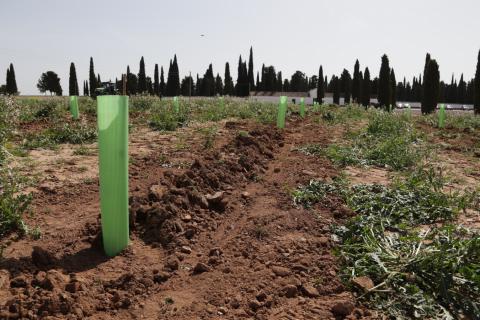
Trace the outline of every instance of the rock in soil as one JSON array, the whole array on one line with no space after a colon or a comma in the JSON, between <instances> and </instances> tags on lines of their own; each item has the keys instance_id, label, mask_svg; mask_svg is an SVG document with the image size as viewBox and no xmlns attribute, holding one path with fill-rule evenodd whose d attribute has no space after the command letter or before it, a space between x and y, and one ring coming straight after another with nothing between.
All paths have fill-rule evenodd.
<instances>
[{"instance_id":1,"label":"rock in soil","mask_svg":"<svg viewBox=\"0 0 480 320\"><path fill-rule=\"evenodd\" d=\"M342 301L344 302L339 302L334 305L331 310L334 315L338 317L345 317L351 314L355 307L354 306L351 302L347 301Z\"/></svg>"},{"instance_id":2,"label":"rock in soil","mask_svg":"<svg viewBox=\"0 0 480 320\"><path fill-rule=\"evenodd\" d=\"M193 272L194 274L198 274L210 271L210 269L206 264L199 262L194 266Z\"/></svg>"}]
</instances>

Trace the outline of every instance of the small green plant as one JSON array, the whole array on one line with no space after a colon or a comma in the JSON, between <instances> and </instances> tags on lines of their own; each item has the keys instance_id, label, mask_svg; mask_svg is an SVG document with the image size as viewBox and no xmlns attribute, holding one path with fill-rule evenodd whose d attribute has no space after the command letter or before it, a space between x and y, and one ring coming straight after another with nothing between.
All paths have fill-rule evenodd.
<instances>
[{"instance_id":1,"label":"small green plant","mask_svg":"<svg viewBox=\"0 0 480 320\"><path fill-rule=\"evenodd\" d=\"M305 155L312 156L320 156L325 155L325 152L323 147L317 144L309 144L301 146L300 147L296 149Z\"/></svg>"},{"instance_id":2,"label":"small green plant","mask_svg":"<svg viewBox=\"0 0 480 320\"><path fill-rule=\"evenodd\" d=\"M204 141L203 145L204 149L211 149L214 145L218 129L216 126L211 126L213 127L209 127L200 129L200 131L204 137Z\"/></svg>"},{"instance_id":3,"label":"small green plant","mask_svg":"<svg viewBox=\"0 0 480 320\"><path fill-rule=\"evenodd\" d=\"M81 146L73 151L73 155L80 156L89 156L93 154L92 150L89 149L89 148L82 144Z\"/></svg>"},{"instance_id":4,"label":"small green plant","mask_svg":"<svg viewBox=\"0 0 480 320\"><path fill-rule=\"evenodd\" d=\"M27 229L22 217L28 212L28 211L32 196L29 194L22 193L22 187L25 181L14 171L7 167L0 169L0 239L12 232L15 232L22 236L27 233Z\"/></svg>"}]
</instances>

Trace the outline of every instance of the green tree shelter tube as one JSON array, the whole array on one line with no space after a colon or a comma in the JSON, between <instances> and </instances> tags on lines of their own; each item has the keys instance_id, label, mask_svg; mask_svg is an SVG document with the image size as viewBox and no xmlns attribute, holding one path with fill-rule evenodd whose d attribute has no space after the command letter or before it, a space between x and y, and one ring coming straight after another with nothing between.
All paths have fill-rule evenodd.
<instances>
[{"instance_id":1,"label":"green tree shelter tube","mask_svg":"<svg viewBox=\"0 0 480 320\"><path fill-rule=\"evenodd\" d=\"M219 104L221 112L225 111L224 110L225 102L224 103L224 98L225 97L221 96L219 98Z\"/></svg>"},{"instance_id":2,"label":"green tree shelter tube","mask_svg":"<svg viewBox=\"0 0 480 320\"><path fill-rule=\"evenodd\" d=\"M303 119L305 116L305 102L303 97L301 97L300 100L300 115Z\"/></svg>"},{"instance_id":3,"label":"green tree shelter tube","mask_svg":"<svg viewBox=\"0 0 480 320\"><path fill-rule=\"evenodd\" d=\"M106 254L111 257L116 255L128 246L129 240L128 188L128 96L110 95L112 96L97 96L97 109L99 136L98 140L99 148L100 194L101 215L103 243Z\"/></svg>"},{"instance_id":4,"label":"green tree shelter tube","mask_svg":"<svg viewBox=\"0 0 480 320\"><path fill-rule=\"evenodd\" d=\"M287 108L287 96L281 96L278 110L277 121L277 127L280 128L284 128L285 126L285 120Z\"/></svg>"},{"instance_id":5,"label":"green tree shelter tube","mask_svg":"<svg viewBox=\"0 0 480 320\"><path fill-rule=\"evenodd\" d=\"M79 96L70 96L69 102L69 106L71 114L73 118L73 119L77 120L79 117L78 97Z\"/></svg>"},{"instance_id":6,"label":"green tree shelter tube","mask_svg":"<svg viewBox=\"0 0 480 320\"><path fill-rule=\"evenodd\" d=\"M441 103L438 115L439 119L438 120L438 124L439 128L443 128L445 127L446 113L445 107L443 103L442 105Z\"/></svg>"},{"instance_id":7,"label":"green tree shelter tube","mask_svg":"<svg viewBox=\"0 0 480 320\"><path fill-rule=\"evenodd\" d=\"M412 115L411 108L410 104L407 104L407 115L408 119L411 119L411 113Z\"/></svg>"},{"instance_id":8,"label":"green tree shelter tube","mask_svg":"<svg viewBox=\"0 0 480 320\"><path fill-rule=\"evenodd\" d=\"M175 113L179 113L179 101L177 96L176 95L173 99L173 105Z\"/></svg>"}]
</instances>

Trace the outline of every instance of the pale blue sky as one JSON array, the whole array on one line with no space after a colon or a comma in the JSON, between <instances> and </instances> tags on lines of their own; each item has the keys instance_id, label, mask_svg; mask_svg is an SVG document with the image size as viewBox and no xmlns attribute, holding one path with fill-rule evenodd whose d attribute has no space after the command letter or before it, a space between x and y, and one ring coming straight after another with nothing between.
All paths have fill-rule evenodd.
<instances>
[{"instance_id":1,"label":"pale blue sky","mask_svg":"<svg viewBox=\"0 0 480 320\"><path fill-rule=\"evenodd\" d=\"M10 61L14 63L18 87L22 94L37 94L36 84L42 72L53 69L61 78L64 92L68 90L68 73L70 61L75 63L80 87L88 75L89 56L93 56L96 72L101 74L103 81L112 78L125 71L127 63L136 74L140 57L144 55L148 75L153 76L154 63L162 64L167 72L169 60L176 52L182 77L189 72L203 74L209 63L213 63L214 72L223 75L225 62L229 61L235 79L239 53L247 59L249 47L253 45L255 69L261 68L261 64L273 65L288 78L294 71L301 70L310 76L318 72L318 66L322 64L326 75L339 74L345 66L352 71L356 57L360 61L362 70L367 65L374 76L378 74L381 54L387 54L399 80L405 76L409 79L422 71L426 52L430 52L439 63L442 80L449 80L453 72L459 77L462 71L468 79L473 77L480 43L480 0L396 0L338 0L334 1L318 0L187 0L165 1L141 0L132 1L56 0L0 0L0 84L5 82L5 71Z\"/></svg>"}]
</instances>

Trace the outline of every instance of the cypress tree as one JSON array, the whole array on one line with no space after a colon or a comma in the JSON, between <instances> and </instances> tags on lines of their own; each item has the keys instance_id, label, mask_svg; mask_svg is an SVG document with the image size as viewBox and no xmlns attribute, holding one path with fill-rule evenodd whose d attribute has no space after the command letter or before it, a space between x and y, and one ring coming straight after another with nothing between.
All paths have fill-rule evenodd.
<instances>
[{"instance_id":1,"label":"cypress tree","mask_svg":"<svg viewBox=\"0 0 480 320\"><path fill-rule=\"evenodd\" d=\"M173 88L172 90L173 84L173 76L172 78L173 70L173 65L172 60L170 60L169 64L168 75L167 73L166 91L166 96L173 96Z\"/></svg>"},{"instance_id":2,"label":"cypress tree","mask_svg":"<svg viewBox=\"0 0 480 320\"><path fill-rule=\"evenodd\" d=\"M474 110L475 114L479 115L480 113L480 51L479 49L476 71L474 81L474 86L473 90L474 96Z\"/></svg>"},{"instance_id":3,"label":"cypress tree","mask_svg":"<svg viewBox=\"0 0 480 320\"><path fill-rule=\"evenodd\" d=\"M333 103L339 105L340 103L340 80L338 77L334 76L332 76L333 90Z\"/></svg>"},{"instance_id":4,"label":"cypress tree","mask_svg":"<svg viewBox=\"0 0 480 320\"><path fill-rule=\"evenodd\" d=\"M244 94L244 85L245 85L244 81L245 77L243 73L244 72L242 59L240 54L238 65L237 81L236 88L236 95L239 96L243 96ZM247 82L248 80L248 74L247 76Z\"/></svg>"},{"instance_id":5,"label":"cypress tree","mask_svg":"<svg viewBox=\"0 0 480 320\"><path fill-rule=\"evenodd\" d=\"M254 91L255 89L254 69L253 58L253 50L251 46L250 51L248 66L248 75L249 87L249 91Z\"/></svg>"},{"instance_id":6,"label":"cypress tree","mask_svg":"<svg viewBox=\"0 0 480 320\"><path fill-rule=\"evenodd\" d=\"M474 79L472 79L468 82L467 86L466 95L466 103L469 104L473 104L474 102Z\"/></svg>"},{"instance_id":7,"label":"cypress tree","mask_svg":"<svg viewBox=\"0 0 480 320\"><path fill-rule=\"evenodd\" d=\"M8 70L7 68L6 87L6 93L10 95L17 95L18 93L18 89L17 87L15 73L14 68L12 63L10 63Z\"/></svg>"},{"instance_id":8,"label":"cypress tree","mask_svg":"<svg viewBox=\"0 0 480 320\"><path fill-rule=\"evenodd\" d=\"M6 94L10 94L11 87L10 72L10 68L7 68L6 75L6 79L5 92Z\"/></svg>"},{"instance_id":9,"label":"cypress tree","mask_svg":"<svg viewBox=\"0 0 480 320\"><path fill-rule=\"evenodd\" d=\"M174 95L177 96L180 94L180 86L179 69L176 55L175 53L174 58L173 64L172 67L174 68L173 81L174 79L173 87L174 91Z\"/></svg>"},{"instance_id":10,"label":"cypress tree","mask_svg":"<svg viewBox=\"0 0 480 320\"><path fill-rule=\"evenodd\" d=\"M439 93L439 88L440 78L439 67L437 63L434 59L430 59L424 76L423 93L424 99L422 103L421 109L422 113L426 114L434 112L436 108L438 103Z\"/></svg>"},{"instance_id":11,"label":"cypress tree","mask_svg":"<svg viewBox=\"0 0 480 320\"><path fill-rule=\"evenodd\" d=\"M378 102L381 107L387 108L391 103L390 99L391 97L390 73L389 61L387 56L385 53L382 57L382 61L380 71L378 83Z\"/></svg>"},{"instance_id":12,"label":"cypress tree","mask_svg":"<svg viewBox=\"0 0 480 320\"><path fill-rule=\"evenodd\" d=\"M431 59L431 57L429 53L426 54L424 69L423 75L424 79L427 71L428 65ZM425 102L424 91L424 86L423 86L421 87L420 88L421 96L421 100L422 106Z\"/></svg>"},{"instance_id":13,"label":"cypress tree","mask_svg":"<svg viewBox=\"0 0 480 320\"><path fill-rule=\"evenodd\" d=\"M390 104L391 102L392 108L395 108L397 99L396 96L397 92L396 87L396 79L394 70L392 67L390 74L391 93Z\"/></svg>"},{"instance_id":14,"label":"cypress tree","mask_svg":"<svg viewBox=\"0 0 480 320\"><path fill-rule=\"evenodd\" d=\"M362 83L362 87L361 94L362 92L362 97L361 101L363 106L368 107L370 103L371 87L370 73L368 67L366 67L365 70Z\"/></svg>"},{"instance_id":15,"label":"cypress tree","mask_svg":"<svg viewBox=\"0 0 480 320\"><path fill-rule=\"evenodd\" d=\"M344 102L345 104L349 104L350 103L351 93L351 77L349 72L347 71L349 70L344 69L341 75L341 91L343 91L344 95Z\"/></svg>"},{"instance_id":16,"label":"cypress tree","mask_svg":"<svg viewBox=\"0 0 480 320\"><path fill-rule=\"evenodd\" d=\"M202 80L203 79L200 79L198 74L197 72L196 79L196 89L195 93L197 96L201 96Z\"/></svg>"},{"instance_id":17,"label":"cypress tree","mask_svg":"<svg viewBox=\"0 0 480 320\"><path fill-rule=\"evenodd\" d=\"M466 99L466 84L463 77L463 73L462 72L461 77L458 85L457 98L457 102L461 104L464 104Z\"/></svg>"},{"instance_id":18,"label":"cypress tree","mask_svg":"<svg viewBox=\"0 0 480 320\"><path fill-rule=\"evenodd\" d=\"M147 91L147 84L145 68L144 58L142 55L139 66L138 81L138 91L140 94L148 92Z\"/></svg>"},{"instance_id":19,"label":"cypress tree","mask_svg":"<svg viewBox=\"0 0 480 320\"><path fill-rule=\"evenodd\" d=\"M72 96L77 96L79 95L79 91L77 79L75 66L73 62L72 62L70 66L69 81L69 95Z\"/></svg>"},{"instance_id":20,"label":"cypress tree","mask_svg":"<svg viewBox=\"0 0 480 320\"><path fill-rule=\"evenodd\" d=\"M89 87L90 95L93 99L94 98L96 97L95 92L96 87L97 89L97 79L95 75L94 68L93 58L91 56L90 60L89 73Z\"/></svg>"},{"instance_id":21,"label":"cypress tree","mask_svg":"<svg viewBox=\"0 0 480 320\"><path fill-rule=\"evenodd\" d=\"M234 87L233 80L230 73L230 67L228 62L227 61L225 65L224 82L224 94L226 95L233 96L234 94Z\"/></svg>"},{"instance_id":22,"label":"cypress tree","mask_svg":"<svg viewBox=\"0 0 480 320\"><path fill-rule=\"evenodd\" d=\"M282 72L278 72L277 74L276 87L276 91L279 92L283 92L283 81Z\"/></svg>"},{"instance_id":23,"label":"cypress tree","mask_svg":"<svg viewBox=\"0 0 480 320\"><path fill-rule=\"evenodd\" d=\"M97 74L97 86L98 88L101 84L101 81L100 74Z\"/></svg>"},{"instance_id":24,"label":"cypress tree","mask_svg":"<svg viewBox=\"0 0 480 320\"><path fill-rule=\"evenodd\" d=\"M160 92L159 75L158 64L155 64L154 73L154 83L153 87L154 95L159 96L160 96Z\"/></svg>"},{"instance_id":25,"label":"cypress tree","mask_svg":"<svg viewBox=\"0 0 480 320\"><path fill-rule=\"evenodd\" d=\"M173 63L171 60L170 63L167 80L166 89L166 95L169 96L178 96L180 92L180 88L179 71L176 54L175 53Z\"/></svg>"},{"instance_id":26,"label":"cypress tree","mask_svg":"<svg viewBox=\"0 0 480 320\"><path fill-rule=\"evenodd\" d=\"M265 64L262 64L261 79L261 88L257 90L261 91L265 91Z\"/></svg>"},{"instance_id":27,"label":"cypress tree","mask_svg":"<svg viewBox=\"0 0 480 320\"><path fill-rule=\"evenodd\" d=\"M256 90L258 91L260 87L259 73L257 70L256 85Z\"/></svg>"},{"instance_id":28,"label":"cypress tree","mask_svg":"<svg viewBox=\"0 0 480 320\"><path fill-rule=\"evenodd\" d=\"M215 79L213 73L213 68L211 63L206 71L202 80L201 87L201 96L214 96L215 92Z\"/></svg>"},{"instance_id":29,"label":"cypress tree","mask_svg":"<svg viewBox=\"0 0 480 320\"><path fill-rule=\"evenodd\" d=\"M137 87L138 83L136 75L130 72L130 69L128 65L127 67L127 95L136 95L137 93Z\"/></svg>"},{"instance_id":30,"label":"cypress tree","mask_svg":"<svg viewBox=\"0 0 480 320\"><path fill-rule=\"evenodd\" d=\"M352 89L352 96L353 102L360 102L360 91L361 87L360 72L360 67L358 59L357 59L355 63L353 76Z\"/></svg>"},{"instance_id":31,"label":"cypress tree","mask_svg":"<svg viewBox=\"0 0 480 320\"><path fill-rule=\"evenodd\" d=\"M160 92L160 96L164 96L166 92L166 86L164 78L164 73L163 66L161 67L160 82L160 89L159 87Z\"/></svg>"},{"instance_id":32,"label":"cypress tree","mask_svg":"<svg viewBox=\"0 0 480 320\"><path fill-rule=\"evenodd\" d=\"M325 86L323 74L323 68L324 67L320 66L319 71L319 73L317 85L317 101L320 105L321 104L323 103L323 99L325 95Z\"/></svg>"},{"instance_id":33,"label":"cypress tree","mask_svg":"<svg viewBox=\"0 0 480 320\"><path fill-rule=\"evenodd\" d=\"M89 88L88 81L85 81L85 86L86 92L85 90L86 94L84 95L89 96L90 91Z\"/></svg>"},{"instance_id":34,"label":"cypress tree","mask_svg":"<svg viewBox=\"0 0 480 320\"><path fill-rule=\"evenodd\" d=\"M218 73L215 79L215 93L218 95L223 95L224 88L223 85L222 79Z\"/></svg>"}]
</instances>

